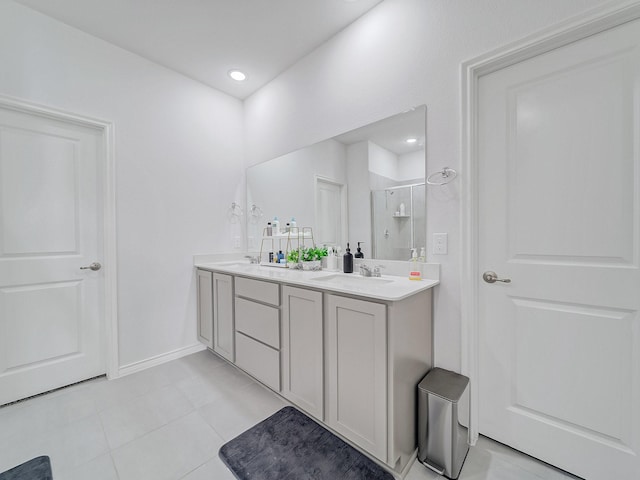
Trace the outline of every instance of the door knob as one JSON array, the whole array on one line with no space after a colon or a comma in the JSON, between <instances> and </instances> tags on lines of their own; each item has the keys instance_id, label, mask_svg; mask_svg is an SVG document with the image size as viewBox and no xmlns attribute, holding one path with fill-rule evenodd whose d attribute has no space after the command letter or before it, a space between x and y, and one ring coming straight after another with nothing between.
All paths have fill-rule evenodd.
<instances>
[{"instance_id":1,"label":"door knob","mask_svg":"<svg viewBox=\"0 0 640 480\"><path fill-rule=\"evenodd\" d=\"M499 276L494 272L492 271L487 271L485 272L484 272L482 277L485 282L488 283L502 282L505 283L511 283L511 279L507 278L502 279L497 277Z\"/></svg>"},{"instance_id":2,"label":"door knob","mask_svg":"<svg viewBox=\"0 0 640 480\"><path fill-rule=\"evenodd\" d=\"M93 271L97 271L101 269L102 265L98 262L94 262L88 266L84 266L79 268L82 269L89 269Z\"/></svg>"}]
</instances>

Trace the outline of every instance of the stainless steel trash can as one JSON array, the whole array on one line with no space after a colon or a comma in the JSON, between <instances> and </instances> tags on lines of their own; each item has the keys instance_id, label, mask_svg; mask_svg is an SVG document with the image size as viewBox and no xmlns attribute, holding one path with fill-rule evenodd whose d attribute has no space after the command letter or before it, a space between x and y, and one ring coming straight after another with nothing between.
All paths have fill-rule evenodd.
<instances>
[{"instance_id":1,"label":"stainless steel trash can","mask_svg":"<svg viewBox=\"0 0 640 480\"><path fill-rule=\"evenodd\" d=\"M439 368L434 368L428 372L418 385L418 460L429 468L451 479L457 480L469 449L468 443L469 393L469 379L457 373Z\"/></svg>"}]
</instances>

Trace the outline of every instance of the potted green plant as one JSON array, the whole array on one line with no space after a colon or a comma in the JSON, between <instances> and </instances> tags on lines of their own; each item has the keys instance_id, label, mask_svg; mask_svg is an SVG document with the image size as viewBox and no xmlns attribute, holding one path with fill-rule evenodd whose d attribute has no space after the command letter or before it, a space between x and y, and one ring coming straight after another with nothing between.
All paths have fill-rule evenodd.
<instances>
[{"instance_id":1,"label":"potted green plant","mask_svg":"<svg viewBox=\"0 0 640 480\"><path fill-rule=\"evenodd\" d=\"M290 268L298 268L300 252L300 250L296 249L294 250L290 250L287 254L286 258L287 262L287 266Z\"/></svg>"},{"instance_id":2,"label":"potted green plant","mask_svg":"<svg viewBox=\"0 0 640 480\"><path fill-rule=\"evenodd\" d=\"M327 255L327 248L319 248L311 247L313 248L303 249L303 261L315 261L320 260Z\"/></svg>"},{"instance_id":3,"label":"potted green plant","mask_svg":"<svg viewBox=\"0 0 640 480\"><path fill-rule=\"evenodd\" d=\"M306 248L302 247L302 248L289 251L287 255L287 261L289 268L301 268L304 270L321 270L321 261L323 257L327 256L327 249L314 247Z\"/></svg>"}]
</instances>

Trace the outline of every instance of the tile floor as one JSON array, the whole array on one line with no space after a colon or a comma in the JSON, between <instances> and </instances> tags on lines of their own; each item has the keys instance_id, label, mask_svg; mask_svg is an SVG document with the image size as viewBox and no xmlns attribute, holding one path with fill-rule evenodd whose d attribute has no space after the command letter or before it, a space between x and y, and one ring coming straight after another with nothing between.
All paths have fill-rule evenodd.
<instances>
[{"instance_id":1,"label":"tile floor","mask_svg":"<svg viewBox=\"0 0 640 480\"><path fill-rule=\"evenodd\" d=\"M55 480L233 480L233 476L218 458L217 451L222 444L284 406L285 401L207 350L111 382L101 379L74 386L0 409L0 472L10 468L38 455L50 455ZM460 475L460 480L537 480L544 479L555 480L575 478L486 438L482 438L471 450ZM416 462L407 476L407 480L443 479Z\"/></svg>"}]
</instances>

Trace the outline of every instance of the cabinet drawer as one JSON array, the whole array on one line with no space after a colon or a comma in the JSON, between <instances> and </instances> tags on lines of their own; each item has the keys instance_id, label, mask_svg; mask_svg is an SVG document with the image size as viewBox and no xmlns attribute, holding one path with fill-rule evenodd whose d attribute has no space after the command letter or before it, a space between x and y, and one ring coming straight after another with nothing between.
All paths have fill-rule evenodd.
<instances>
[{"instance_id":1,"label":"cabinet drawer","mask_svg":"<svg viewBox=\"0 0 640 480\"><path fill-rule=\"evenodd\" d=\"M265 305L241 298L235 298L236 330L269 345L274 348L279 349L280 345L279 310L278 308Z\"/></svg>"},{"instance_id":2,"label":"cabinet drawer","mask_svg":"<svg viewBox=\"0 0 640 480\"><path fill-rule=\"evenodd\" d=\"M236 333L236 365L268 386L278 392L280 391L280 358L279 351L265 345L246 336L241 333Z\"/></svg>"},{"instance_id":3,"label":"cabinet drawer","mask_svg":"<svg viewBox=\"0 0 640 480\"><path fill-rule=\"evenodd\" d=\"M236 295L252 299L276 306L280 304L279 288L278 284L240 277L235 277L235 289Z\"/></svg>"}]
</instances>

